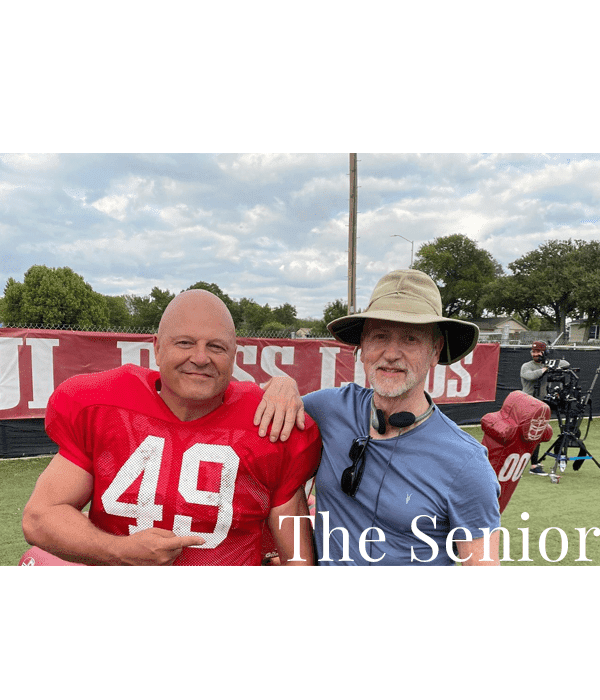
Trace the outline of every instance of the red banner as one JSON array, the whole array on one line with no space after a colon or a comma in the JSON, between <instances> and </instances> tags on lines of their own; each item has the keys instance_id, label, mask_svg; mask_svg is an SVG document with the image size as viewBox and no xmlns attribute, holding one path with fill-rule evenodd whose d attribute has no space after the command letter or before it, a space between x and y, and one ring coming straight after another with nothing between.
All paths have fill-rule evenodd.
<instances>
[{"instance_id":1,"label":"red banner","mask_svg":"<svg viewBox=\"0 0 600 700\"><path fill-rule=\"evenodd\" d=\"M106 370L129 363L156 369L151 335L120 334L66 331L11 329L0 328L0 419L43 417L48 399L56 387L70 376ZM297 380L302 395L323 388L343 385L353 381L364 386L366 382L362 362L355 360L352 348L335 341L239 338L233 379L264 384L273 376L288 375ZM428 378L427 389L438 404L494 401L500 350L498 344L478 344L467 357L450 366L438 365Z\"/></svg>"}]
</instances>

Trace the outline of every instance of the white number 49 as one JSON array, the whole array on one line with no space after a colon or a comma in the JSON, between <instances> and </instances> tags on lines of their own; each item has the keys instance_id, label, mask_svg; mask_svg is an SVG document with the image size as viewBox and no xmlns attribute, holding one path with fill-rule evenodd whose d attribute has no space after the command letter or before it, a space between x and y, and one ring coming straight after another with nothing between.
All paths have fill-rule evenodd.
<instances>
[{"instance_id":1,"label":"white number 49","mask_svg":"<svg viewBox=\"0 0 600 700\"><path fill-rule=\"evenodd\" d=\"M233 511L233 501L239 458L231 446L197 443L183 453L178 490L188 503L218 507L217 521L214 531L209 533L191 531L192 517L178 514L174 516L173 532L178 536L199 535L205 539L205 543L196 547L211 549L216 547L226 538L232 523ZM106 514L136 519L136 524L128 526L130 534L153 527L155 522L163 520L163 506L155 502L159 476L164 448L165 438L148 435L117 473L101 498ZM216 492L199 490L197 486L201 461L221 464L220 490ZM126 503L118 500L141 474L142 478L136 503Z\"/></svg>"}]
</instances>

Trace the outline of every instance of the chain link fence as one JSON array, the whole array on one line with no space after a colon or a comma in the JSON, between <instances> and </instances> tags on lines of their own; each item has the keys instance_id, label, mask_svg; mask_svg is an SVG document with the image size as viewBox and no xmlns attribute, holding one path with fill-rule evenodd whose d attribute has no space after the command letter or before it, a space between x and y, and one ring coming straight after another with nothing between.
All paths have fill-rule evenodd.
<instances>
[{"instance_id":1,"label":"chain link fence","mask_svg":"<svg viewBox=\"0 0 600 700\"><path fill-rule=\"evenodd\" d=\"M95 326L48 324L30 324L25 327L17 325L4 324L0 327L7 328L34 330L50 330L107 333L151 335L157 333L157 327L107 326ZM236 329L236 337L276 339L300 339L304 338L333 340L333 336L329 333L314 335L310 334L310 329L300 329L289 328L281 330L266 330Z\"/></svg>"},{"instance_id":2,"label":"chain link fence","mask_svg":"<svg viewBox=\"0 0 600 700\"><path fill-rule=\"evenodd\" d=\"M479 343L498 343L503 346L530 346L535 340L540 340L550 345L554 344L558 347L600 347L600 339L591 339L585 342L570 342L556 331L517 332L507 335L503 333L480 332ZM291 327L281 330L267 329L269 330L236 329L236 336L241 338L282 339L303 339L334 340L333 336L328 332L312 335L311 329L305 328L298 329ZM31 324L25 328L29 330L50 330L129 334L138 334L151 335L157 332L157 327L113 326L81 326L41 324ZM1 325L5 328L23 328L23 326Z\"/></svg>"},{"instance_id":3,"label":"chain link fence","mask_svg":"<svg viewBox=\"0 0 600 700\"><path fill-rule=\"evenodd\" d=\"M551 346L557 347L600 348L600 339L589 339L585 341L574 341L556 331L531 331L511 334L507 337L505 334L484 332L480 333L479 343L498 343L502 346L525 346L530 347L533 342L538 341L542 341Z\"/></svg>"},{"instance_id":4,"label":"chain link fence","mask_svg":"<svg viewBox=\"0 0 600 700\"><path fill-rule=\"evenodd\" d=\"M34 330L52 330L67 331L88 332L111 333L136 334L151 334L155 333L157 329L153 328L135 327L108 326L104 327L91 325L78 325L46 324L28 324L27 326L6 324L1 324L2 328Z\"/></svg>"}]
</instances>

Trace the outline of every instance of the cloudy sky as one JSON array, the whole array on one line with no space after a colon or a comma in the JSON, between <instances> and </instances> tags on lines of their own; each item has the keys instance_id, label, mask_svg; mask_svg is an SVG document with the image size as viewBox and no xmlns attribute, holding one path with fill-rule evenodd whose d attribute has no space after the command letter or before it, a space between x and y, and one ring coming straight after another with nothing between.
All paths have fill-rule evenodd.
<instances>
[{"instance_id":1,"label":"cloudy sky","mask_svg":"<svg viewBox=\"0 0 600 700\"><path fill-rule=\"evenodd\" d=\"M148 294L154 285L176 293L198 281L213 282L234 298L249 297L261 304L293 303L301 317L321 318L324 306L336 298L347 298L349 173L349 154L264 153L212 154L0 154L0 283L3 288L10 275L20 282L30 265L69 266L101 294ZM504 266L548 240L580 239L588 241L600 238L600 156L596 154L387 154L359 153L357 305L363 308L377 279L391 269L410 266L412 249L441 236L457 233L469 236Z\"/></svg>"}]
</instances>

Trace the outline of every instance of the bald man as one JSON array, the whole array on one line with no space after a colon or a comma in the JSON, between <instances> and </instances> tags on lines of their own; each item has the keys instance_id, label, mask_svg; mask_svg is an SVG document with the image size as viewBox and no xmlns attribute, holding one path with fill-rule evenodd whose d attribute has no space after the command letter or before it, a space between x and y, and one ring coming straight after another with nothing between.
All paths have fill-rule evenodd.
<instances>
[{"instance_id":1,"label":"bald man","mask_svg":"<svg viewBox=\"0 0 600 700\"><path fill-rule=\"evenodd\" d=\"M229 311L217 297L204 290L190 290L175 297L163 314L154 343L158 372L128 364L105 372L72 377L60 385L49 400L46 415L46 431L60 448L38 480L23 516L23 531L28 542L67 561L92 565L256 565L261 563L261 540L266 522L270 528L283 564L308 565L313 563L312 534L308 518L285 517L308 515L303 485L315 473L322 445L316 425L308 420L304 431L293 430L287 441L270 442L260 438L253 418L262 399L262 390L253 383L231 382L236 350L235 328ZM294 551L294 529L299 529L299 549ZM80 511L90 502L89 519Z\"/></svg>"}]
</instances>

